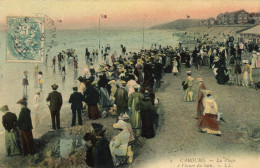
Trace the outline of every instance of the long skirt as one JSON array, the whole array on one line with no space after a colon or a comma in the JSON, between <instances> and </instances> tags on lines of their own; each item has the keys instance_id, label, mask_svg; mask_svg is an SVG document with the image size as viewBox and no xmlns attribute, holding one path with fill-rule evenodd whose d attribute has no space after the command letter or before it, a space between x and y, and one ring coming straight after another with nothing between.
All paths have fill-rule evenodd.
<instances>
[{"instance_id":1,"label":"long skirt","mask_svg":"<svg viewBox=\"0 0 260 168\"><path fill-rule=\"evenodd\" d=\"M87 149L86 158L86 164L91 167L94 167L94 160L92 152L93 150L93 146L91 146Z\"/></svg>"},{"instance_id":2,"label":"long skirt","mask_svg":"<svg viewBox=\"0 0 260 168\"><path fill-rule=\"evenodd\" d=\"M172 72L174 73L178 73L178 71L177 66L174 66Z\"/></svg>"},{"instance_id":3,"label":"long skirt","mask_svg":"<svg viewBox=\"0 0 260 168\"><path fill-rule=\"evenodd\" d=\"M189 102L193 101L193 96L192 87L189 87L185 90L184 101L188 101Z\"/></svg>"},{"instance_id":4,"label":"long skirt","mask_svg":"<svg viewBox=\"0 0 260 168\"><path fill-rule=\"evenodd\" d=\"M22 84L23 86L28 85L29 85L28 79L26 78L24 78Z\"/></svg>"},{"instance_id":5,"label":"long skirt","mask_svg":"<svg viewBox=\"0 0 260 168\"><path fill-rule=\"evenodd\" d=\"M249 75L248 71L245 71L243 74L243 80L242 84L244 87L248 87L249 81Z\"/></svg>"},{"instance_id":6,"label":"long skirt","mask_svg":"<svg viewBox=\"0 0 260 168\"><path fill-rule=\"evenodd\" d=\"M23 155L28 154L34 154L34 145L32 132L31 130L29 131L23 130L19 130L20 139L21 143L22 153Z\"/></svg>"},{"instance_id":7,"label":"long skirt","mask_svg":"<svg viewBox=\"0 0 260 168\"><path fill-rule=\"evenodd\" d=\"M153 126L153 122L152 115L150 110L142 110L140 111L142 123L142 129L141 136L144 137L148 138L152 138L156 135L155 134Z\"/></svg>"},{"instance_id":8,"label":"long skirt","mask_svg":"<svg viewBox=\"0 0 260 168\"><path fill-rule=\"evenodd\" d=\"M219 127L217 120L217 115L206 113L206 114L200 117L198 121L198 126L201 130L210 134L221 134L221 130L220 132Z\"/></svg>"},{"instance_id":9,"label":"long skirt","mask_svg":"<svg viewBox=\"0 0 260 168\"><path fill-rule=\"evenodd\" d=\"M96 119L100 118L99 110L97 105L88 105L88 115L89 119Z\"/></svg>"},{"instance_id":10,"label":"long skirt","mask_svg":"<svg viewBox=\"0 0 260 168\"><path fill-rule=\"evenodd\" d=\"M200 118L203 114L204 109L203 102L203 98L198 101L197 110L197 118Z\"/></svg>"}]
</instances>

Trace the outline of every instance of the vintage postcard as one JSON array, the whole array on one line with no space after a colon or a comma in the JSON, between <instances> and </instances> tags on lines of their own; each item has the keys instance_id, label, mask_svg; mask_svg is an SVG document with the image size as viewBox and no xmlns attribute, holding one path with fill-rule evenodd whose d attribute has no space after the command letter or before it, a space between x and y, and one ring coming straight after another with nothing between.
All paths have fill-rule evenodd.
<instances>
[{"instance_id":1,"label":"vintage postcard","mask_svg":"<svg viewBox=\"0 0 260 168\"><path fill-rule=\"evenodd\" d=\"M2 121L0 128L0 168L25 168L29 167L42 168L83 168L87 167L108 168L258 168L260 164L260 16L260 0L21 0L0 0L0 117Z\"/></svg>"}]
</instances>

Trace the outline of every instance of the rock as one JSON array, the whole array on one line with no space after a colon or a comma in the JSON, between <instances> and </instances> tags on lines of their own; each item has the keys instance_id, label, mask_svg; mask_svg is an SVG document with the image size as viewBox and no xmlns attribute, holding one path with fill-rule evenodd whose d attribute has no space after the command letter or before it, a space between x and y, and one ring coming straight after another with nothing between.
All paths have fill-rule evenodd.
<instances>
[{"instance_id":1,"label":"rock","mask_svg":"<svg viewBox=\"0 0 260 168\"><path fill-rule=\"evenodd\" d=\"M250 136L255 139L256 139L260 138L260 128L255 128L252 132Z\"/></svg>"}]
</instances>

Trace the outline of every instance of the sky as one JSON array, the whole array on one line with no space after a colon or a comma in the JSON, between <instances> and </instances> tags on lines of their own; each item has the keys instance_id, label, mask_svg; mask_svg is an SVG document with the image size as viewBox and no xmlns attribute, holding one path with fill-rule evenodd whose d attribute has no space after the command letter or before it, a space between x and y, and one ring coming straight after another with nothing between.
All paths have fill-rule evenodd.
<instances>
[{"instance_id":1,"label":"sky","mask_svg":"<svg viewBox=\"0 0 260 168\"><path fill-rule=\"evenodd\" d=\"M6 16L34 16L38 13L47 15L54 20L57 27L63 29L74 29L97 28L99 25L99 19L101 14L107 15L107 19L100 19L101 27L107 28L128 27L150 27L154 25L166 23L178 19L185 19L189 15L191 19L203 19L211 17L215 17L220 13L244 9L249 12L260 12L260 0L0 0L0 27L3 28L6 24Z\"/></svg>"}]
</instances>

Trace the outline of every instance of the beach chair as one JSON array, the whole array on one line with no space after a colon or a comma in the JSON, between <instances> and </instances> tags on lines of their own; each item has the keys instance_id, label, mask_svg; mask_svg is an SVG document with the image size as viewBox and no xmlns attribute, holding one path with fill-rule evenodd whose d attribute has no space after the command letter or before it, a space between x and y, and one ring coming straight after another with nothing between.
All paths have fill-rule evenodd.
<instances>
[{"instance_id":1,"label":"beach chair","mask_svg":"<svg viewBox=\"0 0 260 168\"><path fill-rule=\"evenodd\" d=\"M141 135L138 135L137 133L139 129L140 132L140 128L132 128L135 140L134 140L128 143L130 144L127 144L133 146L134 144L138 144L142 149L143 145L141 141L139 139Z\"/></svg>"}]
</instances>

